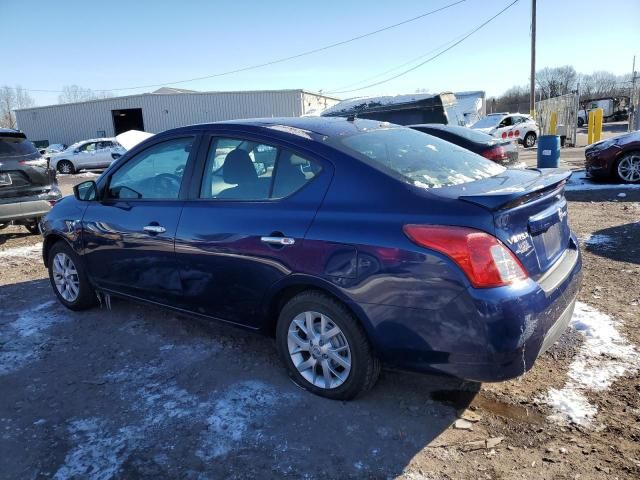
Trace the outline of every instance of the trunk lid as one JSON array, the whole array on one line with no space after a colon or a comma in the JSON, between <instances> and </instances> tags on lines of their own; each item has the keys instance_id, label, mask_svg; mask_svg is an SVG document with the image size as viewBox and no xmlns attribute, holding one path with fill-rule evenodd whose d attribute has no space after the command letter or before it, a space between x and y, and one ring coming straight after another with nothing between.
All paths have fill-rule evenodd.
<instances>
[{"instance_id":1,"label":"trunk lid","mask_svg":"<svg viewBox=\"0 0 640 480\"><path fill-rule=\"evenodd\" d=\"M492 212L496 236L517 256L531 277L536 278L548 270L570 245L570 230L567 218L567 204L564 194L564 185L572 172L559 169L529 169L527 170L508 170L496 176L464 184L439 189L439 193L454 198L478 205Z\"/></svg>"}]
</instances>

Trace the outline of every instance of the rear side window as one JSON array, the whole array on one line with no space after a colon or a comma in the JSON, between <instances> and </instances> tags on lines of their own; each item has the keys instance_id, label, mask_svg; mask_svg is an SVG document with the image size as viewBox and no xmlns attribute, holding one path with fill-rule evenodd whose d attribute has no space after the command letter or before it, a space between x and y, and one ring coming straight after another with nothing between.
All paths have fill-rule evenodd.
<instances>
[{"instance_id":1,"label":"rear side window","mask_svg":"<svg viewBox=\"0 0 640 480\"><path fill-rule=\"evenodd\" d=\"M0 157L4 158L19 157L36 154L38 151L32 143L24 138L18 137L0 137Z\"/></svg>"},{"instance_id":2,"label":"rear side window","mask_svg":"<svg viewBox=\"0 0 640 480\"><path fill-rule=\"evenodd\" d=\"M211 142L199 197L207 199L250 201L285 198L301 188L321 171L319 165L288 150L265 144L246 140L226 138L214 138Z\"/></svg>"},{"instance_id":3,"label":"rear side window","mask_svg":"<svg viewBox=\"0 0 640 480\"><path fill-rule=\"evenodd\" d=\"M506 169L491 161L446 141L408 128L391 128L374 130L338 139L335 146L345 152L401 180L423 188L436 188L465 183L499 174Z\"/></svg>"}]
</instances>

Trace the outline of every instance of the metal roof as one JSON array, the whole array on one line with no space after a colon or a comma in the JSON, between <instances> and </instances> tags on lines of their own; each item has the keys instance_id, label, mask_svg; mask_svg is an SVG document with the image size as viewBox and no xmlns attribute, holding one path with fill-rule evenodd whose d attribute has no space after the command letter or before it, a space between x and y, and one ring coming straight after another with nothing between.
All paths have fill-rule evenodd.
<instances>
[{"instance_id":1,"label":"metal roof","mask_svg":"<svg viewBox=\"0 0 640 480\"><path fill-rule=\"evenodd\" d=\"M261 93L275 93L298 92L322 97L334 100L340 100L339 98L328 96L323 94L302 89L282 89L280 90L249 90L227 91L216 91L169 93L147 93L95 99L78 102L66 103L16 109L13 111L33 111L51 108L57 108L63 106L67 106L98 103L111 102L115 100L148 97L166 98L169 97L182 97L202 95L252 94Z\"/></svg>"}]
</instances>

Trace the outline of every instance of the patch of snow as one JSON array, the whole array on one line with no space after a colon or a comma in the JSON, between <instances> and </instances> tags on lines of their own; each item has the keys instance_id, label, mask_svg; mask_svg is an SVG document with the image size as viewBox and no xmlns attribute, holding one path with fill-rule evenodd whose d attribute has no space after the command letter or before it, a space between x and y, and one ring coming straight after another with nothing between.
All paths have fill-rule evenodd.
<instances>
[{"instance_id":1,"label":"patch of snow","mask_svg":"<svg viewBox=\"0 0 640 480\"><path fill-rule=\"evenodd\" d=\"M618 190L623 189L627 190L636 189L640 189L640 184L627 184L619 183L609 184L601 182L595 182L585 175L587 171L583 170L573 172L565 187L565 191L576 191L618 189Z\"/></svg>"},{"instance_id":2,"label":"patch of snow","mask_svg":"<svg viewBox=\"0 0 640 480\"><path fill-rule=\"evenodd\" d=\"M252 428L253 423L269 414L276 405L284 405L283 401L292 396L277 392L273 387L258 381L246 381L234 385L227 389L222 397L215 401L213 412L207 419L208 429L201 434L201 447L196 451L196 455L206 461L229 453L236 443L250 439L259 440L261 432Z\"/></svg>"},{"instance_id":3,"label":"patch of snow","mask_svg":"<svg viewBox=\"0 0 640 480\"><path fill-rule=\"evenodd\" d=\"M32 245L17 247L0 250L0 259L13 260L25 258L25 259L34 258L42 254L42 242Z\"/></svg>"},{"instance_id":4,"label":"patch of snow","mask_svg":"<svg viewBox=\"0 0 640 480\"><path fill-rule=\"evenodd\" d=\"M610 245L613 241L613 239L610 235L606 234L589 234L585 236L583 241L585 245L590 246L595 246L606 247Z\"/></svg>"},{"instance_id":5,"label":"patch of snow","mask_svg":"<svg viewBox=\"0 0 640 480\"><path fill-rule=\"evenodd\" d=\"M604 313L581 302L577 302L570 325L585 337L584 342L569 368L568 380L562 389L551 389L544 400L556 411L549 418L559 423L565 423L567 419L577 424L588 426L597 413L597 406L590 404L583 392L605 390L618 378L626 374L637 370L639 356L637 351L622 335L618 330L620 323Z\"/></svg>"},{"instance_id":6,"label":"patch of snow","mask_svg":"<svg viewBox=\"0 0 640 480\"><path fill-rule=\"evenodd\" d=\"M92 480L107 480L118 477L119 469L128 456L127 452L132 445L136 445L140 440L140 432L134 428L127 426L112 430L106 422L97 418L88 418L72 421L69 429L74 446L66 455L64 463L54 475L54 480L60 480L72 478L86 478Z\"/></svg>"},{"instance_id":7,"label":"patch of snow","mask_svg":"<svg viewBox=\"0 0 640 480\"><path fill-rule=\"evenodd\" d=\"M48 301L34 308L12 313L4 313L8 315L14 315L18 317L13 321L0 326L0 337L7 341L0 350L0 376L9 374L19 370L28 364L38 359L42 350L42 345L49 341L50 335L46 332L54 325L68 321L72 318L65 312L61 311L60 306L56 307L57 301Z\"/></svg>"},{"instance_id":8,"label":"patch of snow","mask_svg":"<svg viewBox=\"0 0 640 480\"><path fill-rule=\"evenodd\" d=\"M93 178L97 177L101 175L101 171L100 173L92 171L83 171L82 173L66 174L59 173L58 172L57 177L64 177L83 178Z\"/></svg>"}]
</instances>

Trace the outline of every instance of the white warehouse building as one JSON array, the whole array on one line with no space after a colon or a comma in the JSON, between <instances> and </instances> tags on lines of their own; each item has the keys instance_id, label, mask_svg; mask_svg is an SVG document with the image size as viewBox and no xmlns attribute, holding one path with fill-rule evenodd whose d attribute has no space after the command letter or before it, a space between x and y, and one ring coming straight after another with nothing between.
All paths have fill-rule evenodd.
<instances>
[{"instance_id":1,"label":"white warehouse building","mask_svg":"<svg viewBox=\"0 0 640 480\"><path fill-rule=\"evenodd\" d=\"M317 113L339 102L339 99L299 89L283 90L215 92L199 92L161 87L157 92L72 103L20 109L15 111L18 126L30 140L39 145L62 143L69 145L81 140L91 138L111 137L132 129L155 133L185 125L243 118L270 117L296 117Z\"/></svg>"}]
</instances>

